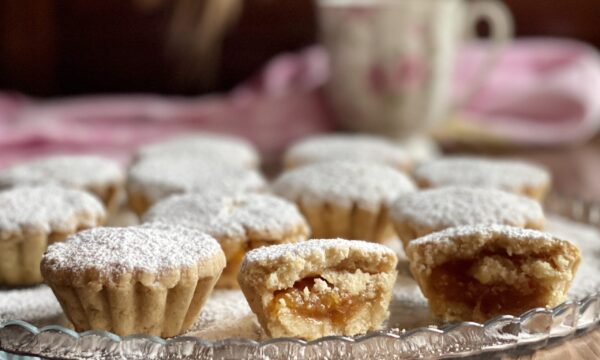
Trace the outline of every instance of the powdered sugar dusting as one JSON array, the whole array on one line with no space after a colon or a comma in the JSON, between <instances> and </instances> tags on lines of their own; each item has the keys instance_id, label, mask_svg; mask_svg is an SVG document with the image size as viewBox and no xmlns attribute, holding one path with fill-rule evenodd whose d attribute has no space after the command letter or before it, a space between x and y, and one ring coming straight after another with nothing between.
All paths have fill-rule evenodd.
<instances>
[{"instance_id":1,"label":"powdered sugar dusting","mask_svg":"<svg viewBox=\"0 0 600 360\"><path fill-rule=\"evenodd\" d=\"M494 189L484 189L457 187L445 187L401 195L394 204L391 211L391 217L397 221L409 221L418 226L424 226L428 228L439 229L464 225L485 224L503 224L517 226L523 226L530 222L543 223L544 219L543 209L539 203L526 197Z\"/></svg>"},{"instance_id":2,"label":"powdered sugar dusting","mask_svg":"<svg viewBox=\"0 0 600 360\"><path fill-rule=\"evenodd\" d=\"M444 243L451 243L455 237L466 237L476 235L480 235L484 237L501 236L517 241L535 240L540 241L554 242L561 241L548 233L530 229L526 229L505 225L495 224L487 225L482 223L477 225L469 225L450 228L445 230L430 234L412 241L409 246L433 242Z\"/></svg>"},{"instance_id":3,"label":"powdered sugar dusting","mask_svg":"<svg viewBox=\"0 0 600 360\"><path fill-rule=\"evenodd\" d=\"M245 265L251 263L257 263L274 260L283 257L293 256L298 257L305 257L318 252L323 252L328 249L355 249L366 253L389 254L395 255L394 251L386 246L370 242L355 240L333 239L316 239L303 242L288 244L282 244L254 249L247 253L243 263L241 271L243 271Z\"/></svg>"},{"instance_id":4,"label":"powdered sugar dusting","mask_svg":"<svg viewBox=\"0 0 600 360\"><path fill-rule=\"evenodd\" d=\"M232 167L215 162L204 161L193 158L152 157L135 163L129 170L128 186L130 190L142 192L155 201L175 193L188 193L192 192L199 193L213 192L218 193L235 193L247 191L256 191L264 189L266 185L264 178L256 171Z\"/></svg>"},{"instance_id":5,"label":"powdered sugar dusting","mask_svg":"<svg viewBox=\"0 0 600 360\"><path fill-rule=\"evenodd\" d=\"M24 185L30 185L53 184L82 189L95 185L114 184L120 183L124 181L124 174L118 163L110 159L93 155L57 155L38 159L11 167L0 172L0 187L8 187Z\"/></svg>"},{"instance_id":6,"label":"powdered sugar dusting","mask_svg":"<svg viewBox=\"0 0 600 360\"><path fill-rule=\"evenodd\" d=\"M171 269L194 266L200 262L211 258L222 251L215 239L199 231L183 227L169 226L143 225L123 228L96 228L80 232L69 238L64 242L54 244L49 247L42 261L42 266L56 271L66 269L70 271L77 272L93 269L105 276L135 271L144 271L156 273Z\"/></svg>"},{"instance_id":7,"label":"powdered sugar dusting","mask_svg":"<svg viewBox=\"0 0 600 360\"><path fill-rule=\"evenodd\" d=\"M301 141L295 144L286 152L285 159L286 164L292 164L299 165L318 162L339 160L360 161L371 161L390 165L398 167L408 167L411 162L409 155L403 148L385 139L373 136L361 135L336 134L332 135L315 136Z\"/></svg>"},{"instance_id":8,"label":"powdered sugar dusting","mask_svg":"<svg viewBox=\"0 0 600 360\"><path fill-rule=\"evenodd\" d=\"M208 340L222 340L228 338L242 338L262 341L266 337L240 290L215 290L204 306L198 320L191 331L184 335L195 336ZM546 228L550 233L562 238L567 238L580 247L582 254L582 262L574 280L569 295L569 299L581 298L592 292L600 290L600 282L597 275L600 271L600 231L591 226L578 223L556 216L549 216ZM21 319L38 324L44 325L48 323L47 319L55 319L62 312L50 289L43 285L38 287L12 290L0 289L0 320ZM432 324L426 301L412 277L401 270L393 292L393 298L390 308L391 315L387 326L402 329L408 329Z\"/></svg>"},{"instance_id":9,"label":"powdered sugar dusting","mask_svg":"<svg viewBox=\"0 0 600 360\"><path fill-rule=\"evenodd\" d=\"M208 160L215 162L224 163L234 166L249 168L256 167L259 162L259 157L254 147L248 142L242 139L219 134L201 133L191 135L179 136L164 142L148 145L139 149L137 154L139 158L152 157L191 157L195 159Z\"/></svg>"},{"instance_id":10,"label":"powdered sugar dusting","mask_svg":"<svg viewBox=\"0 0 600 360\"><path fill-rule=\"evenodd\" d=\"M195 336L207 340L220 340L228 338L239 338L255 340L261 340L267 338L256 317L250 308L243 294L240 290L220 290L216 289L212 294L205 304L197 321L190 331L184 336Z\"/></svg>"},{"instance_id":11,"label":"powdered sugar dusting","mask_svg":"<svg viewBox=\"0 0 600 360\"><path fill-rule=\"evenodd\" d=\"M304 228L306 234L308 230L308 225L294 204L271 195L263 194L240 194L231 196L221 195L186 194L167 198L152 207L144 216L144 222L160 222L191 227L207 233L218 238L235 238L246 237L246 233L254 233L271 234L275 239L298 228Z\"/></svg>"},{"instance_id":12,"label":"powdered sugar dusting","mask_svg":"<svg viewBox=\"0 0 600 360\"><path fill-rule=\"evenodd\" d=\"M66 189L51 185L19 187L0 192L0 240L12 233L24 230L34 230L48 233L52 231L65 232L71 231L79 224L86 226L96 226L98 221L106 216L103 205L94 196L79 190Z\"/></svg>"},{"instance_id":13,"label":"powdered sugar dusting","mask_svg":"<svg viewBox=\"0 0 600 360\"><path fill-rule=\"evenodd\" d=\"M273 189L276 193L294 201L301 198L305 201L331 202L340 206L350 207L356 202L360 207L371 208L377 208L383 204L388 205L401 194L414 191L415 187L411 180L401 172L387 166L362 162L338 162L320 163L309 165L286 172L279 177L273 184Z\"/></svg>"},{"instance_id":14,"label":"powdered sugar dusting","mask_svg":"<svg viewBox=\"0 0 600 360\"><path fill-rule=\"evenodd\" d=\"M416 169L414 175L417 180L427 182L435 187L452 185L497 188L513 191L523 186L541 186L550 183L550 176L547 170L537 165L513 160L502 160L474 157L460 157L446 157L423 164Z\"/></svg>"}]
</instances>

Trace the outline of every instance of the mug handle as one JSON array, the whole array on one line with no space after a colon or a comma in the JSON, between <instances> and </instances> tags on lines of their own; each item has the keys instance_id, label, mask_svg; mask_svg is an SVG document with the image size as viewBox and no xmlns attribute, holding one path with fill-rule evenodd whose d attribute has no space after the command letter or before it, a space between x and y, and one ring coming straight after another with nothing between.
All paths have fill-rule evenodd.
<instances>
[{"instance_id":1,"label":"mug handle","mask_svg":"<svg viewBox=\"0 0 600 360\"><path fill-rule=\"evenodd\" d=\"M455 109L458 109L465 105L481 89L490 73L497 63L501 55L503 50L510 42L514 35L514 28L513 19L509 9L503 2L496 0L476 0L468 5L467 16L468 38L476 38L476 26L481 21L487 22L490 30L489 43L490 48L486 57L470 84L458 99Z\"/></svg>"}]
</instances>

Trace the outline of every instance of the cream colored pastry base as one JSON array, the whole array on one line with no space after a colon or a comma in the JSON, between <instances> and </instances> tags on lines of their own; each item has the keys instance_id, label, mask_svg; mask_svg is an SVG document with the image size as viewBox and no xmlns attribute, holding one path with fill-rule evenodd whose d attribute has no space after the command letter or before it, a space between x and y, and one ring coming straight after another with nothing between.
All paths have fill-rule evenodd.
<instances>
[{"instance_id":1,"label":"cream colored pastry base","mask_svg":"<svg viewBox=\"0 0 600 360\"><path fill-rule=\"evenodd\" d=\"M49 245L56 242L62 241L73 233L64 233L54 232L48 235L42 232L24 232L19 236L15 236L10 239L0 241L0 284L14 286L30 285L42 283L43 279L40 270L40 263L43 255Z\"/></svg>"},{"instance_id":2,"label":"cream colored pastry base","mask_svg":"<svg viewBox=\"0 0 600 360\"><path fill-rule=\"evenodd\" d=\"M392 225L388 217L388 210L386 206L382 206L376 211L370 211L357 206L347 207L327 203L319 204L311 203L300 200L298 207L310 225L312 238L340 238L356 240L364 240L377 242L381 242L393 236L394 232Z\"/></svg>"},{"instance_id":3,"label":"cream colored pastry base","mask_svg":"<svg viewBox=\"0 0 600 360\"><path fill-rule=\"evenodd\" d=\"M143 194L139 192L132 191L128 191L128 202L129 206L138 216L142 216L153 204L151 200Z\"/></svg>"},{"instance_id":4,"label":"cream colored pastry base","mask_svg":"<svg viewBox=\"0 0 600 360\"><path fill-rule=\"evenodd\" d=\"M77 331L96 329L109 331L122 336L133 334L149 334L167 338L181 334L193 325L204 303L212 291L218 276L198 278L198 272L190 268L158 281L136 281L131 274L122 275L118 280L104 284L90 283L80 287L49 283L67 316Z\"/></svg>"},{"instance_id":5,"label":"cream colored pastry base","mask_svg":"<svg viewBox=\"0 0 600 360\"><path fill-rule=\"evenodd\" d=\"M104 204L108 214L114 214L118 211L120 198L124 191L123 184L111 184L103 186L93 186L86 189L88 191L92 193L98 197L102 202Z\"/></svg>"}]
</instances>

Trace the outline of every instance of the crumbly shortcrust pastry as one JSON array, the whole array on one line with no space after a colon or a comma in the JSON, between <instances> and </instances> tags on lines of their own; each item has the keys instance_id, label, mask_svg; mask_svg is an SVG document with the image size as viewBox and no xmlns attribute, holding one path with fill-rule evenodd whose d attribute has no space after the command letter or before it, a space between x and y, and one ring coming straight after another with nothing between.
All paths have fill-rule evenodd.
<instances>
[{"instance_id":1,"label":"crumbly shortcrust pastry","mask_svg":"<svg viewBox=\"0 0 600 360\"><path fill-rule=\"evenodd\" d=\"M10 167L0 172L0 188L5 188L24 185L29 186L50 184L88 191L98 196L109 210L116 210L118 198L123 189L125 178L124 172L117 162L104 157L93 155L56 155L37 159Z\"/></svg>"},{"instance_id":2,"label":"crumbly shortcrust pastry","mask_svg":"<svg viewBox=\"0 0 600 360\"><path fill-rule=\"evenodd\" d=\"M337 135L324 135L311 137L303 140L291 146L285 153L284 160L285 168L290 169L312 163L346 160L347 161L366 161L388 165L402 171L407 171L411 169L412 163L410 156L402 147L385 139L373 136L363 135L335 134Z\"/></svg>"},{"instance_id":3,"label":"crumbly shortcrust pastry","mask_svg":"<svg viewBox=\"0 0 600 360\"><path fill-rule=\"evenodd\" d=\"M410 263L410 268L424 295L428 298L430 309L435 316L446 321L475 321L482 322L499 315L519 315L528 310L538 307L553 307L564 301L580 261L580 254L578 248L570 242L558 239L548 234L534 230L517 228L503 225L474 225L447 229L410 242L406 250Z\"/></svg>"},{"instance_id":4,"label":"crumbly shortcrust pastry","mask_svg":"<svg viewBox=\"0 0 600 360\"><path fill-rule=\"evenodd\" d=\"M415 187L411 180L404 174L388 166L361 162L328 162L308 165L284 173L274 182L272 187L274 192L296 203L309 223L313 237L320 238L340 237L344 238L375 241L382 241L394 234L388 215L389 206L401 194L414 191Z\"/></svg>"},{"instance_id":5,"label":"crumbly shortcrust pastry","mask_svg":"<svg viewBox=\"0 0 600 360\"><path fill-rule=\"evenodd\" d=\"M260 248L249 252L244 259L238 278L242 290L262 326L271 337L296 337L312 339L330 335L344 335L351 336L377 329L388 316L388 308L395 279L397 258L393 251L381 245L360 241L338 240L311 240L295 244L286 244Z\"/></svg>"},{"instance_id":6,"label":"crumbly shortcrust pastry","mask_svg":"<svg viewBox=\"0 0 600 360\"><path fill-rule=\"evenodd\" d=\"M106 212L102 204L92 195L83 191L62 188L52 185L42 186L22 186L0 192L0 284L13 285L21 285L34 284L42 282L39 266L42 255L49 244L60 241L79 230L97 226L103 224L106 218Z\"/></svg>"},{"instance_id":7,"label":"crumbly shortcrust pastry","mask_svg":"<svg viewBox=\"0 0 600 360\"><path fill-rule=\"evenodd\" d=\"M222 247L227 259L227 265L217 284L217 287L237 287L237 276L240 264L247 251L262 246L268 246L283 243L292 243L305 240L309 234L309 229L307 223L294 204L272 195L263 194L214 195L185 194L173 196L158 203L145 214L143 221L147 223L155 222L180 225L190 227L206 233L217 239Z\"/></svg>"},{"instance_id":8,"label":"crumbly shortcrust pastry","mask_svg":"<svg viewBox=\"0 0 600 360\"><path fill-rule=\"evenodd\" d=\"M225 265L225 257L218 243L210 236L189 228L160 225L146 225L123 228L95 228L78 233L64 242L50 246L43 258L41 268L44 279L54 292L67 316L77 331L100 329L123 335L141 333L167 337L178 335L186 330L193 324Z\"/></svg>"},{"instance_id":9,"label":"crumbly shortcrust pastry","mask_svg":"<svg viewBox=\"0 0 600 360\"><path fill-rule=\"evenodd\" d=\"M526 197L495 189L456 187L450 186L401 195L394 203L390 212L390 217L398 235L405 246L412 240L447 228L467 225L488 224L500 224L542 230L546 219L541 205L536 201Z\"/></svg>"},{"instance_id":10,"label":"crumbly shortcrust pastry","mask_svg":"<svg viewBox=\"0 0 600 360\"><path fill-rule=\"evenodd\" d=\"M233 167L214 162L185 157L176 158L166 157L151 157L133 164L129 170L129 175L127 185L130 205L134 211L140 215L147 211L150 206L162 199L174 194L189 193L205 193L209 192L225 194L233 194L241 192L263 191L266 187L266 181L258 171Z\"/></svg>"},{"instance_id":11,"label":"crumbly shortcrust pastry","mask_svg":"<svg viewBox=\"0 0 600 360\"><path fill-rule=\"evenodd\" d=\"M522 161L493 159L489 158L462 156L446 157L423 164L416 169L413 175L419 186L425 188L448 186L452 185L457 186L494 188L528 196L537 200L543 200L551 185L551 177L549 172L543 167Z\"/></svg>"},{"instance_id":12,"label":"crumbly shortcrust pastry","mask_svg":"<svg viewBox=\"0 0 600 360\"><path fill-rule=\"evenodd\" d=\"M144 146L139 149L136 154L136 159L143 159L153 157L190 157L195 159L208 160L236 167L254 169L259 167L260 163L260 159L257 151L252 144L243 139L227 135L211 133L197 133L190 135L178 136L165 141Z\"/></svg>"}]
</instances>

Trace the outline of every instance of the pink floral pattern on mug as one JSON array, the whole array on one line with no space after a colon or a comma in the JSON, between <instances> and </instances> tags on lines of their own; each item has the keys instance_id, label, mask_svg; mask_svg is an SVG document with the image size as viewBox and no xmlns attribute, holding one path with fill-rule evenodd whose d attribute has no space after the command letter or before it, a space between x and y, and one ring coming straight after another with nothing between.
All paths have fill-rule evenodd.
<instances>
[{"instance_id":1,"label":"pink floral pattern on mug","mask_svg":"<svg viewBox=\"0 0 600 360\"><path fill-rule=\"evenodd\" d=\"M370 69L368 83L375 94L383 94L409 90L414 90L423 86L427 77L427 67L425 62L420 58L416 56L404 56L391 66L387 63L382 62L374 64Z\"/></svg>"}]
</instances>

